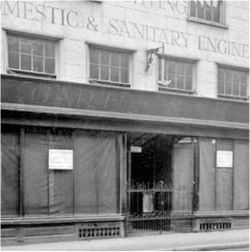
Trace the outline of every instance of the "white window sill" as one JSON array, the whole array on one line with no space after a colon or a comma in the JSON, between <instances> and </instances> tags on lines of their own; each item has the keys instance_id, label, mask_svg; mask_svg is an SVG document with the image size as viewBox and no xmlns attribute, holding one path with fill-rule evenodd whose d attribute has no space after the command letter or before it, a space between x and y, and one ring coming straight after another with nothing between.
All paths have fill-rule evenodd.
<instances>
[{"instance_id":1,"label":"white window sill","mask_svg":"<svg viewBox=\"0 0 250 252\"><path fill-rule=\"evenodd\" d=\"M214 26L219 28L228 29L228 26L221 23L219 23L212 21L207 20L195 17L193 17L189 16L188 18L187 16L187 21L198 23L207 25Z\"/></svg>"},{"instance_id":2,"label":"white window sill","mask_svg":"<svg viewBox=\"0 0 250 252\"><path fill-rule=\"evenodd\" d=\"M127 83L119 83L106 81L98 80L90 79L89 82L91 84L103 85L108 86L119 87L123 87L127 88L131 87L131 84Z\"/></svg>"},{"instance_id":3,"label":"white window sill","mask_svg":"<svg viewBox=\"0 0 250 252\"><path fill-rule=\"evenodd\" d=\"M37 72L22 70L18 69L8 68L7 71L8 74L16 74L24 76L24 75L27 76L42 77L46 78L50 78L54 79L56 78L56 74L51 74L47 73Z\"/></svg>"},{"instance_id":4,"label":"white window sill","mask_svg":"<svg viewBox=\"0 0 250 252\"><path fill-rule=\"evenodd\" d=\"M234 96L226 95L218 94L218 97L219 99L235 101L247 102L248 101L248 97L244 97Z\"/></svg>"},{"instance_id":5,"label":"white window sill","mask_svg":"<svg viewBox=\"0 0 250 252\"><path fill-rule=\"evenodd\" d=\"M159 91L173 93L178 93L183 94L192 95L194 94L194 90L188 90L173 88L169 88L162 86L159 82L158 89Z\"/></svg>"}]
</instances>

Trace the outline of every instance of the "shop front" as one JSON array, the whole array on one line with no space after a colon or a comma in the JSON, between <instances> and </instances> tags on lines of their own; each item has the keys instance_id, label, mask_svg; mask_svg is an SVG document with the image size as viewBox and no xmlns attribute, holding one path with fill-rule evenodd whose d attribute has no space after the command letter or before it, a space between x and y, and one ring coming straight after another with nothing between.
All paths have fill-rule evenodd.
<instances>
[{"instance_id":1,"label":"shop front","mask_svg":"<svg viewBox=\"0 0 250 252\"><path fill-rule=\"evenodd\" d=\"M221 100L125 89L93 85L88 85L26 77L2 75L2 239L3 243L24 242L31 242L39 240L57 240L123 236L138 233L176 231L200 231L207 230L246 227L248 218L248 104Z\"/></svg>"}]
</instances>

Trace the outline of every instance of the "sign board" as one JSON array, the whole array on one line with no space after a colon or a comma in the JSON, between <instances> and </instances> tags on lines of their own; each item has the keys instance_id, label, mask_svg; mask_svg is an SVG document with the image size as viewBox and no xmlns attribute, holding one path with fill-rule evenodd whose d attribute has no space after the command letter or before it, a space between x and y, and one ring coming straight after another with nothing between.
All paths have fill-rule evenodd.
<instances>
[{"instance_id":1,"label":"sign board","mask_svg":"<svg viewBox=\"0 0 250 252\"><path fill-rule=\"evenodd\" d=\"M68 170L72 170L73 168L73 150L69 149L49 149L49 169Z\"/></svg>"},{"instance_id":2,"label":"sign board","mask_svg":"<svg viewBox=\"0 0 250 252\"><path fill-rule=\"evenodd\" d=\"M233 152L231 151L217 151L217 167L224 167L229 168L233 167Z\"/></svg>"},{"instance_id":3,"label":"sign board","mask_svg":"<svg viewBox=\"0 0 250 252\"><path fill-rule=\"evenodd\" d=\"M141 153L142 151L142 147L140 146L131 146L130 149L131 152L134 153Z\"/></svg>"},{"instance_id":4,"label":"sign board","mask_svg":"<svg viewBox=\"0 0 250 252\"><path fill-rule=\"evenodd\" d=\"M151 193L144 193L143 196L143 212L146 213L152 212L154 211L153 202L153 194Z\"/></svg>"}]
</instances>

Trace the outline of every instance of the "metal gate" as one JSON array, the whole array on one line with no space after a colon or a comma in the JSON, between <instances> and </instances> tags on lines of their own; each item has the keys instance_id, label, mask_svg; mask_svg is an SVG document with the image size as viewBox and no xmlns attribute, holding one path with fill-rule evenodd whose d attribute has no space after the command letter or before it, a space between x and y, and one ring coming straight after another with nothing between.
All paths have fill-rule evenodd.
<instances>
[{"instance_id":1,"label":"metal gate","mask_svg":"<svg viewBox=\"0 0 250 252\"><path fill-rule=\"evenodd\" d=\"M140 182L131 183L128 188L128 197L129 213L127 217L126 226L127 234L147 234L160 233L170 231L192 231L192 218L193 216L192 211L183 211L182 209L178 209L179 211L173 211L173 197L177 197L181 201L186 201L192 203L192 193L187 193L184 188L173 189L172 185L160 181L157 183L152 184L148 183L138 183Z\"/></svg>"}]
</instances>

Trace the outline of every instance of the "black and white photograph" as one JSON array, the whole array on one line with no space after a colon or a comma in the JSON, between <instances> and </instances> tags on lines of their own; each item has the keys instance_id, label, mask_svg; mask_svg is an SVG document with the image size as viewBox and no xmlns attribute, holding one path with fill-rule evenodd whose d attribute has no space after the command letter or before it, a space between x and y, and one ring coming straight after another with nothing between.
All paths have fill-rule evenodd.
<instances>
[{"instance_id":1,"label":"black and white photograph","mask_svg":"<svg viewBox=\"0 0 250 252\"><path fill-rule=\"evenodd\" d=\"M243 0L19 0L1 0L1 48L0 52L1 84L1 250L9 251L249 251L249 48L249 0Z\"/></svg>"}]
</instances>

